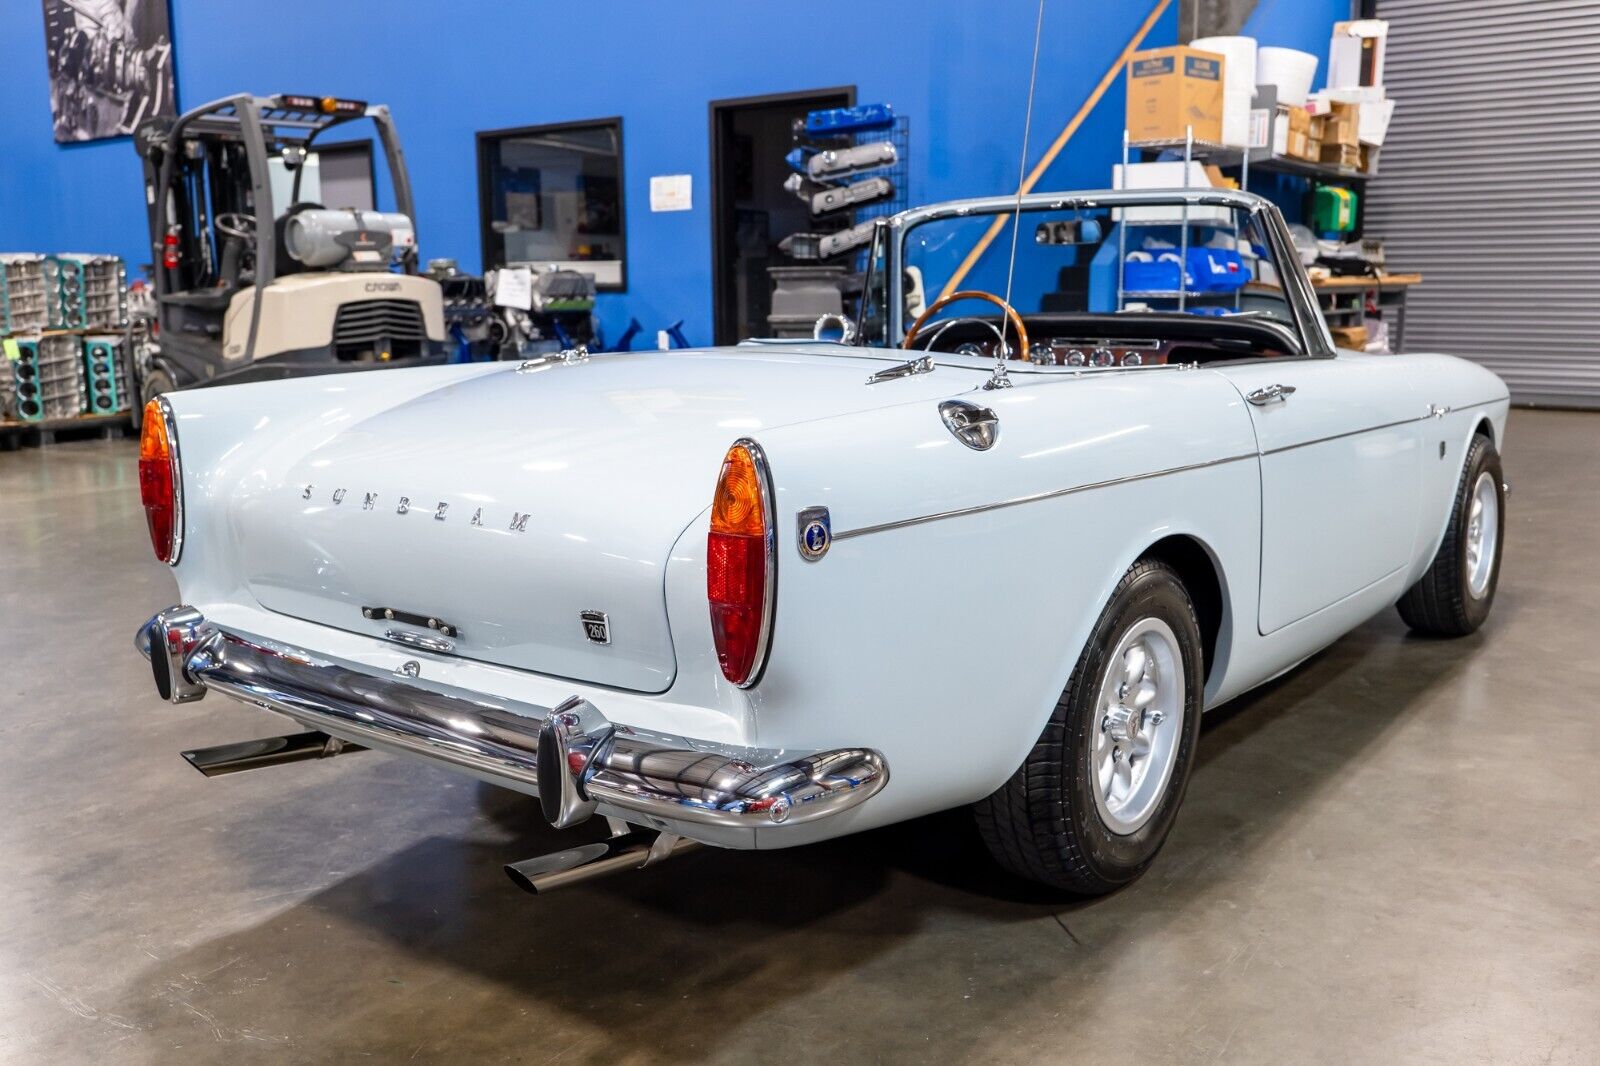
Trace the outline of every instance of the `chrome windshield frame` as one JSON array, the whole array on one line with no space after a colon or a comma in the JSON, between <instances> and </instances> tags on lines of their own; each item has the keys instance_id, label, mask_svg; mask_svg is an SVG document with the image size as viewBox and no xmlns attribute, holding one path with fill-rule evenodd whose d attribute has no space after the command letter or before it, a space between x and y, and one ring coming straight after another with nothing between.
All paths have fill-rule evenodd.
<instances>
[{"instance_id":1,"label":"chrome windshield frame","mask_svg":"<svg viewBox=\"0 0 1600 1066\"><path fill-rule=\"evenodd\" d=\"M890 236L886 247L887 342L897 346L904 337L906 242L912 230L932 221L987 215L1000 216L1030 212L1184 204L1231 208L1265 220L1262 229L1277 269L1284 280L1284 292L1295 319L1295 329L1306 357L1333 357L1334 347L1310 285L1278 208L1269 199L1247 192L1217 187L1033 193L1022 197L1000 196L949 201L911 209L887 218Z\"/></svg>"}]
</instances>

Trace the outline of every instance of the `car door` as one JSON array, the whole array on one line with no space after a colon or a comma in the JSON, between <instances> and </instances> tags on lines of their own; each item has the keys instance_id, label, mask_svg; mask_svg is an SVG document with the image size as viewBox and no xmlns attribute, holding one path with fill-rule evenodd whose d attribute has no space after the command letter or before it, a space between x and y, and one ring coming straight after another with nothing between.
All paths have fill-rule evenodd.
<instances>
[{"instance_id":1,"label":"car door","mask_svg":"<svg viewBox=\"0 0 1600 1066\"><path fill-rule=\"evenodd\" d=\"M1268 359L1218 368L1247 401L1259 449L1262 499L1261 562L1258 627L1264 635L1309 616L1394 574L1410 563L1416 531L1421 468L1419 407L1401 364L1383 357L1346 354L1314 358Z\"/></svg>"}]
</instances>

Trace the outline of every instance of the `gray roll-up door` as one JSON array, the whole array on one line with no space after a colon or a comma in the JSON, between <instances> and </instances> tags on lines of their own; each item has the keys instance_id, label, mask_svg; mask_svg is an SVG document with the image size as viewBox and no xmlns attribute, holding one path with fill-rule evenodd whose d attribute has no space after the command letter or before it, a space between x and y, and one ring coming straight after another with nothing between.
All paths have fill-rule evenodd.
<instances>
[{"instance_id":1,"label":"gray roll-up door","mask_svg":"<svg viewBox=\"0 0 1600 1066\"><path fill-rule=\"evenodd\" d=\"M1406 350L1465 355L1502 375L1517 401L1600 407L1600 0L1379 0L1377 14L1390 22L1384 81L1397 106L1365 208L1364 233L1384 240L1390 270L1423 272L1425 279L1407 298Z\"/></svg>"}]
</instances>

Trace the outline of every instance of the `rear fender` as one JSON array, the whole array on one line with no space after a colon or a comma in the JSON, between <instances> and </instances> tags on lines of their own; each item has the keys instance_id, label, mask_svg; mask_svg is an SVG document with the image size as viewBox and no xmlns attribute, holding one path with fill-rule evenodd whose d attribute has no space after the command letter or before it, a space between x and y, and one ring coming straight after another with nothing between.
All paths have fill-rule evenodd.
<instances>
[{"instance_id":1,"label":"rear fender","mask_svg":"<svg viewBox=\"0 0 1600 1066\"><path fill-rule=\"evenodd\" d=\"M1066 379L967 397L995 409L1001 423L998 444L983 453L964 447L944 428L935 402L794 426L760 436L777 487L778 599L770 662L751 695L758 743L780 747L857 742L879 749L896 769L894 779L863 817L874 824L974 801L1003 784L1038 738L1110 594L1129 566L1162 538L1185 533L1204 546L1229 597L1222 646L1232 649L1234 619L1253 616L1254 604L1232 603L1239 590L1255 590L1259 563L1259 470L1248 412L1228 382L1205 372L1161 372ZM835 539L822 559L807 562L796 547L799 511L827 506ZM1230 677L1226 667L1212 676L1212 693L1223 693Z\"/></svg>"}]
</instances>

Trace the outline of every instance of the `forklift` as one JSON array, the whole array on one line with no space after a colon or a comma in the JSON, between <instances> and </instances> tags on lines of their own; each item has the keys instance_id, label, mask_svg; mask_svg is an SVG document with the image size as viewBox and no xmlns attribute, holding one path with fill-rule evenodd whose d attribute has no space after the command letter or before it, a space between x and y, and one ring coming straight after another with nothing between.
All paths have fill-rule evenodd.
<instances>
[{"instance_id":1,"label":"forklift","mask_svg":"<svg viewBox=\"0 0 1600 1066\"><path fill-rule=\"evenodd\" d=\"M142 160L152 253L153 319L136 345L142 403L174 389L447 361L448 353L441 286L418 272L414 206L404 158L388 108L353 100L293 95L260 97L242 93L209 103L179 116L154 119L140 126L134 141ZM304 164L324 132L361 118L371 119L385 156L395 210L381 213L300 199ZM290 178L287 204L275 203L273 173Z\"/></svg>"}]
</instances>

